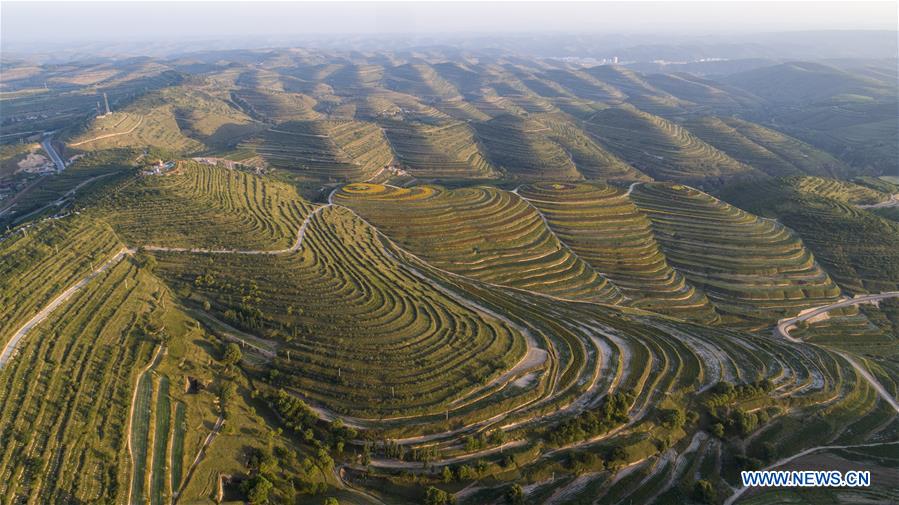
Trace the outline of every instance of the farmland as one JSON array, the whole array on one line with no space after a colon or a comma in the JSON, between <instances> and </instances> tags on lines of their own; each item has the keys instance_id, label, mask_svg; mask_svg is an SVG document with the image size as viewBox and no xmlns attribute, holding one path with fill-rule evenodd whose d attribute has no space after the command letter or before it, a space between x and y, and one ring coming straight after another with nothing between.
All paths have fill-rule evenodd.
<instances>
[{"instance_id":1,"label":"farmland","mask_svg":"<svg viewBox=\"0 0 899 505\"><path fill-rule=\"evenodd\" d=\"M844 467L870 465L879 477L892 469L897 426L899 297L899 228L886 119L891 77L876 65L836 71L810 62L739 70L758 61L728 60L666 65L736 70L699 74L583 58L540 58L496 50L453 50L437 45L404 51L311 48L227 50L66 65L3 62L0 226L0 503L206 504L227 503L481 504L486 503L772 503L784 496L740 487L739 471L823 462ZM795 501L892 500L894 491L879 483L863 490L806 490L788 494ZM51 172L27 175L15 167L30 153L54 151L64 160ZM797 84L781 93L768 84L775 77ZM810 85L805 72L828 77L828 86ZM106 93L111 111L96 106Z\"/></svg>"},{"instance_id":2,"label":"farmland","mask_svg":"<svg viewBox=\"0 0 899 505\"><path fill-rule=\"evenodd\" d=\"M633 198L638 207L647 213L657 234L662 249L671 261L690 281L703 288L722 312L749 321L770 318L772 313L785 313L834 301L841 290L817 263L812 254L791 231L775 221L767 221L724 203L704 193L676 184L644 184L634 189Z\"/></svg>"}]
</instances>

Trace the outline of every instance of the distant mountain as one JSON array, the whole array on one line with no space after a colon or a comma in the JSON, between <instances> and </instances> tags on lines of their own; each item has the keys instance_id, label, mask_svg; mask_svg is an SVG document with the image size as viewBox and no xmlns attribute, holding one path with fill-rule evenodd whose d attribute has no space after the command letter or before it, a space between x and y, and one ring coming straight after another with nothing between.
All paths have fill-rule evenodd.
<instances>
[{"instance_id":1,"label":"distant mountain","mask_svg":"<svg viewBox=\"0 0 899 505\"><path fill-rule=\"evenodd\" d=\"M741 88L774 103L810 102L839 97L855 96L873 98L889 95L893 91L887 82L859 74L852 74L834 67L818 63L804 62L791 62L742 72L725 77L722 82Z\"/></svg>"}]
</instances>

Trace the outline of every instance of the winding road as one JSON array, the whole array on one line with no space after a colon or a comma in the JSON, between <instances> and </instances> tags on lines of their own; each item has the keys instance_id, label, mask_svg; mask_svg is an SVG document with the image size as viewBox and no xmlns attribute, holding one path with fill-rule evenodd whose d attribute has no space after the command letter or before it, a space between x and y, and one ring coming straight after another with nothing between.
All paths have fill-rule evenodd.
<instances>
[{"instance_id":1,"label":"winding road","mask_svg":"<svg viewBox=\"0 0 899 505\"><path fill-rule=\"evenodd\" d=\"M780 320L774 330L775 335L797 343L804 341L793 337L789 334L801 322L806 321L838 308L867 303L874 303L889 298L899 297L899 291L893 291L876 294L860 295L853 298L843 300L827 305L807 310L795 317ZM838 354L851 364L854 368L897 413L899 413L899 403L879 382L876 378L853 357L845 352L829 348L827 349Z\"/></svg>"}]
</instances>

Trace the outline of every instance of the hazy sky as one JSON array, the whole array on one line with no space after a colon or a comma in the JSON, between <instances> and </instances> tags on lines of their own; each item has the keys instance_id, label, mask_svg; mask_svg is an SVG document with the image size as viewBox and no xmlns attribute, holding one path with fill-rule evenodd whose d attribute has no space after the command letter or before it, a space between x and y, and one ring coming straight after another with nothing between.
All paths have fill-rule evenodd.
<instances>
[{"instance_id":1,"label":"hazy sky","mask_svg":"<svg viewBox=\"0 0 899 505\"><path fill-rule=\"evenodd\" d=\"M0 4L0 25L3 44L39 40L46 42L202 38L228 38L232 36L407 33L413 34L578 32L585 33L735 33L835 29L897 29L897 2L632 2L562 3L471 2L467 3L409 2L315 3L259 2L189 2L167 3L125 2L19 2L3 0Z\"/></svg>"}]
</instances>

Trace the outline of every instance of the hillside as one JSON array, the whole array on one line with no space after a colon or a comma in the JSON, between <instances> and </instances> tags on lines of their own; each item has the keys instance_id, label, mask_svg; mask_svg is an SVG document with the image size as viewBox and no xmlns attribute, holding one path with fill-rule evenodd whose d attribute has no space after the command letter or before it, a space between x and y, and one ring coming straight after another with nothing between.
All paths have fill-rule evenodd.
<instances>
[{"instance_id":1,"label":"hillside","mask_svg":"<svg viewBox=\"0 0 899 505\"><path fill-rule=\"evenodd\" d=\"M737 176L752 176L758 174L757 170L734 159L703 141L681 126L665 119L629 106L604 109L593 114L585 123L585 130L595 136L614 153L639 170L656 179L684 181L697 181L703 179L718 181Z\"/></svg>"},{"instance_id":2,"label":"hillside","mask_svg":"<svg viewBox=\"0 0 899 505\"><path fill-rule=\"evenodd\" d=\"M674 184L641 184L634 189L632 197L638 208L649 216L661 248L675 268L682 272L687 279L705 291L719 311L750 324L761 324L809 307L824 305L837 299L841 290L817 263L802 241L780 223L760 218L691 188Z\"/></svg>"},{"instance_id":3,"label":"hillside","mask_svg":"<svg viewBox=\"0 0 899 505\"><path fill-rule=\"evenodd\" d=\"M842 287L854 293L873 291L890 291L899 288L899 255L897 249L899 238L897 223L848 203L859 193L869 198L870 193L854 185L804 178L794 178L735 186L726 190L722 196L728 201L763 215L775 218L798 233L814 252L816 257L828 270Z\"/></svg>"},{"instance_id":4,"label":"hillside","mask_svg":"<svg viewBox=\"0 0 899 505\"><path fill-rule=\"evenodd\" d=\"M533 208L513 194L488 188L472 188L450 191L438 187L424 186L409 189L369 184L355 184L343 188L335 197L335 201L347 205L398 243L437 267L489 283L532 290L561 298L614 303L621 299L618 289L561 243Z\"/></svg>"},{"instance_id":5,"label":"hillside","mask_svg":"<svg viewBox=\"0 0 899 505\"><path fill-rule=\"evenodd\" d=\"M773 46L700 41L632 46L629 36L495 36L446 42L437 33L378 38L359 33L332 40L306 33L307 46L285 47L274 25L259 48L241 49L233 34L208 19L193 28L224 31L229 49L198 39L186 49L165 36L127 47L158 56L115 56L99 45L82 54L72 47L0 64L0 504L214 505L218 503L383 505L892 503L899 422L899 205L894 60L863 60L855 54L821 63L785 61ZM821 467L872 471L871 486L766 490L741 486L744 469ZM851 51L842 33L819 42ZM98 115L105 94L113 112Z\"/></svg>"},{"instance_id":6,"label":"hillside","mask_svg":"<svg viewBox=\"0 0 899 505\"><path fill-rule=\"evenodd\" d=\"M671 267L653 235L650 220L634 206L624 191L603 185L539 183L520 187L517 192L545 216L550 227L576 254L616 284L635 306L684 318L710 322L717 319L714 309L705 295L697 290L678 272Z\"/></svg>"}]
</instances>

